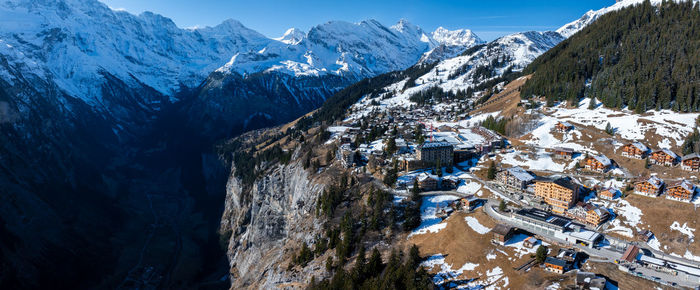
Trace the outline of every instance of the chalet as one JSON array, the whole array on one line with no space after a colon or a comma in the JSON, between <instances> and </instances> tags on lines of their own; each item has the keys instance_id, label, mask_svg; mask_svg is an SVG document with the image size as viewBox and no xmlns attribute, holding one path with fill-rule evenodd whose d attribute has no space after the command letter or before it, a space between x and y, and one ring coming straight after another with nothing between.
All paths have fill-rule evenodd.
<instances>
[{"instance_id":1,"label":"chalet","mask_svg":"<svg viewBox=\"0 0 700 290\"><path fill-rule=\"evenodd\" d=\"M686 180L683 180L670 185L666 189L666 198L670 199L689 202L693 199L696 189L696 186L692 183Z\"/></svg>"},{"instance_id":2,"label":"chalet","mask_svg":"<svg viewBox=\"0 0 700 290\"><path fill-rule=\"evenodd\" d=\"M558 148L554 148L553 157L556 159L560 159L569 160L573 159L574 151L574 150L568 148L564 148L556 147Z\"/></svg>"},{"instance_id":3,"label":"chalet","mask_svg":"<svg viewBox=\"0 0 700 290\"><path fill-rule=\"evenodd\" d=\"M612 163L610 159L602 155L598 155L600 156L591 156L587 157L584 161L586 169L591 171L603 173L607 171L611 167Z\"/></svg>"},{"instance_id":4,"label":"chalet","mask_svg":"<svg viewBox=\"0 0 700 290\"><path fill-rule=\"evenodd\" d=\"M605 208L602 208L597 206L593 206L593 208L592 208L587 211L586 218L586 223L593 226L597 226L603 223L609 218L610 214Z\"/></svg>"},{"instance_id":5,"label":"chalet","mask_svg":"<svg viewBox=\"0 0 700 290\"><path fill-rule=\"evenodd\" d=\"M555 131L562 133L565 133L569 131L570 130L574 129L574 126L571 124L567 122L558 122L555 126Z\"/></svg>"},{"instance_id":6,"label":"chalet","mask_svg":"<svg viewBox=\"0 0 700 290\"><path fill-rule=\"evenodd\" d=\"M563 213L573 205L575 204L578 199L579 190L579 186L573 182L570 178L557 178L555 179L542 179L535 182L535 196L542 198L543 201L551 206L553 211L560 214Z\"/></svg>"},{"instance_id":7,"label":"chalet","mask_svg":"<svg viewBox=\"0 0 700 290\"><path fill-rule=\"evenodd\" d=\"M566 270L566 265L567 265L566 261L556 258L551 257L547 257L545 260L545 270L555 273L559 274L563 274Z\"/></svg>"},{"instance_id":8,"label":"chalet","mask_svg":"<svg viewBox=\"0 0 700 290\"><path fill-rule=\"evenodd\" d=\"M634 143L629 143L621 147L622 152L621 155L625 157L631 158L642 159L646 158L646 156L649 150L648 147L643 144L639 142L632 142Z\"/></svg>"},{"instance_id":9,"label":"chalet","mask_svg":"<svg viewBox=\"0 0 700 290\"><path fill-rule=\"evenodd\" d=\"M693 153L688 155L683 156L681 163L681 168L684 170L689 171L696 172L700 171L700 157L697 153Z\"/></svg>"},{"instance_id":10,"label":"chalet","mask_svg":"<svg viewBox=\"0 0 700 290\"><path fill-rule=\"evenodd\" d=\"M570 269L570 268L574 268L578 263L580 261L581 257L578 252L573 249L560 249L558 255L555 257L566 262L567 263L565 268Z\"/></svg>"},{"instance_id":11,"label":"chalet","mask_svg":"<svg viewBox=\"0 0 700 290\"><path fill-rule=\"evenodd\" d=\"M598 197L603 199L612 200L619 196L620 191L618 189L614 188L608 188L598 192Z\"/></svg>"},{"instance_id":12,"label":"chalet","mask_svg":"<svg viewBox=\"0 0 700 290\"><path fill-rule=\"evenodd\" d=\"M583 202L578 202L576 205L569 209L565 212L566 216L580 222L585 222L588 209L588 207L593 207L589 204L587 204Z\"/></svg>"},{"instance_id":13,"label":"chalet","mask_svg":"<svg viewBox=\"0 0 700 290\"><path fill-rule=\"evenodd\" d=\"M513 167L501 171L497 173L496 180L506 187L511 189L518 190L525 190L530 183L536 178L521 167Z\"/></svg>"},{"instance_id":14,"label":"chalet","mask_svg":"<svg viewBox=\"0 0 700 290\"><path fill-rule=\"evenodd\" d=\"M651 177L641 180L635 183L634 193L645 196L656 197L661 194L664 185L664 181L655 176L651 176Z\"/></svg>"},{"instance_id":15,"label":"chalet","mask_svg":"<svg viewBox=\"0 0 700 290\"><path fill-rule=\"evenodd\" d=\"M428 174L422 174L417 177L419 188L424 191L429 191L436 190L438 187L438 179Z\"/></svg>"},{"instance_id":16,"label":"chalet","mask_svg":"<svg viewBox=\"0 0 700 290\"><path fill-rule=\"evenodd\" d=\"M523 241L523 246L524 246L528 248L534 248L539 242L539 240L531 236L527 238Z\"/></svg>"},{"instance_id":17,"label":"chalet","mask_svg":"<svg viewBox=\"0 0 700 290\"><path fill-rule=\"evenodd\" d=\"M495 227L494 227L492 231L493 235L493 240L502 245L503 245L511 238L512 238L515 233L515 231L513 227L505 225L506 224L499 224Z\"/></svg>"},{"instance_id":18,"label":"chalet","mask_svg":"<svg viewBox=\"0 0 700 290\"><path fill-rule=\"evenodd\" d=\"M441 187L442 189L447 190L455 189L459 183L460 182L458 178L454 176L449 176L442 178Z\"/></svg>"},{"instance_id":19,"label":"chalet","mask_svg":"<svg viewBox=\"0 0 700 290\"><path fill-rule=\"evenodd\" d=\"M469 196L461 198L460 201L461 207L463 210L470 211L479 206L482 202L481 200L472 195L473 196Z\"/></svg>"},{"instance_id":20,"label":"chalet","mask_svg":"<svg viewBox=\"0 0 700 290\"><path fill-rule=\"evenodd\" d=\"M656 165L671 166L675 165L677 161L678 157L678 155L668 149L663 149L652 152L649 158L651 163Z\"/></svg>"},{"instance_id":21,"label":"chalet","mask_svg":"<svg viewBox=\"0 0 700 290\"><path fill-rule=\"evenodd\" d=\"M588 224L594 226L598 226L609 218L609 212L605 209L594 205L589 203L579 202L574 206L566 211L566 215L571 218L579 222Z\"/></svg>"}]
</instances>

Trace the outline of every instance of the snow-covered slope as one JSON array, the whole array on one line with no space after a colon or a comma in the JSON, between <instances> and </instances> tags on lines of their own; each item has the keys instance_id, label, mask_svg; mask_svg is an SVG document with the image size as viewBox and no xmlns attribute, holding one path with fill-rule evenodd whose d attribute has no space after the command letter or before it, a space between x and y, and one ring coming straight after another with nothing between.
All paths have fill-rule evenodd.
<instances>
[{"instance_id":1,"label":"snow-covered slope","mask_svg":"<svg viewBox=\"0 0 700 290\"><path fill-rule=\"evenodd\" d=\"M469 30L449 31L441 27L431 34L425 33L422 29L403 20L388 28L374 20L369 20L356 23L333 21L313 27L306 35L295 29L289 29L285 35L258 51L246 51L234 55L228 63L217 71L229 74L233 72L243 75L263 71L276 71L299 76L316 76L330 74L345 76L357 79L371 76L390 71L404 69L416 63L423 54L442 44L452 47L458 47L460 52L482 41Z\"/></svg>"},{"instance_id":2,"label":"snow-covered slope","mask_svg":"<svg viewBox=\"0 0 700 290\"><path fill-rule=\"evenodd\" d=\"M404 89L406 81L399 82L388 87L384 90L391 96L380 101L383 105L392 106L407 106L411 104L408 100L410 96L432 88L438 87L445 91L450 91L454 93L476 87L485 82L498 78L508 71L519 71L523 69L537 57L563 40L562 36L555 32L525 32L505 36L486 44L475 46L458 56L440 61L429 71L415 80L415 86ZM368 105L373 100L363 99Z\"/></svg>"},{"instance_id":3,"label":"snow-covered slope","mask_svg":"<svg viewBox=\"0 0 700 290\"><path fill-rule=\"evenodd\" d=\"M468 29L462 29L451 31L446 29L442 27L439 27L431 34L433 39L438 43L450 46L465 46L469 47L484 42L478 36Z\"/></svg>"},{"instance_id":4,"label":"snow-covered slope","mask_svg":"<svg viewBox=\"0 0 700 290\"><path fill-rule=\"evenodd\" d=\"M264 36L245 27L237 21L229 20L215 27L188 30L178 28L170 19L148 12L137 16L121 11L114 11L96 0L42 0L38 1L13 0L0 2L0 54L14 68L22 68L23 72L54 80L68 94L85 100L92 104L100 103L101 89L100 84L104 83L102 73L108 73L130 84L142 83L164 94L171 95L183 84L190 87L197 86L211 71L224 64L235 52L258 49L272 41ZM0 68L0 76L10 74L4 69Z\"/></svg>"}]
</instances>

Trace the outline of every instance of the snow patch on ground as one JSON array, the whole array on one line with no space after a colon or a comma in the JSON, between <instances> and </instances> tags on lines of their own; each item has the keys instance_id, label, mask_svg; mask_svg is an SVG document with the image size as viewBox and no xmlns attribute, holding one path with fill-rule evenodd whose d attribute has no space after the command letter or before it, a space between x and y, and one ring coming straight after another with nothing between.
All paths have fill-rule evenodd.
<instances>
[{"instance_id":1,"label":"snow patch on ground","mask_svg":"<svg viewBox=\"0 0 700 290\"><path fill-rule=\"evenodd\" d=\"M694 239L694 233L696 229L688 227L686 222L681 226L679 222L675 221L671 224L670 228L671 230L675 230L680 232L688 236L691 240Z\"/></svg>"},{"instance_id":2,"label":"snow patch on ground","mask_svg":"<svg viewBox=\"0 0 700 290\"><path fill-rule=\"evenodd\" d=\"M452 269L452 265L447 263L445 260L445 255L441 254L437 254L429 257L420 265L424 267L429 270L433 269L437 266L441 270L433 277L433 281L437 286L443 283L447 280L453 279L463 274L464 271L472 271L480 265L468 262L463 265L458 269L454 270Z\"/></svg>"},{"instance_id":3,"label":"snow patch on ground","mask_svg":"<svg viewBox=\"0 0 700 290\"><path fill-rule=\"evenodd\" d=\"M647 244L653 249L659 251L661 251L661 245L657 238L655 237L654 237L648 241Z\"/></svg>"},{"instance_id":4,"label":"snow patch on ground","mask_svg":"<svg viewBox=\"0 0 700 290\"><path fill-rule=\"evenodd\" d=\"M465 217L465 220L470 227L476 232L482 235L487 233L491 231L491 229L484 226L480 224L478 220L476 218L468 216L469 217Z\"/></svg>"},{"instance_id":5,"label":"snow patch on ground","mask_svg":"<svg viewBox=\"0 0 700 290\"><path fill-rule=\"evenodd\" d=\"M464 184L461 184L457 189L458 192L470 195L471 194L476 194L482 187L481 183L480 183L476 181L469 180L465 180Z\"/></svg>"},{"instance_id":6,"label":"snow patch on ground","mask_svg":"<svg viewBox=\"0 0 700 290\"><path fill-rule=\"evenodd\" d=\"M634 233L632 227L638 230L642 230L640 227L642 223L641 220L642 212L639 208L632 206L627 200L621 200L615 204L610 207L618 217L623 217L625 221L621 221L619 218L615 218L610 222L611 228L608 229L607 232L613 232L629 237L633 237Z\"/></svg>"},{"instance_id":7,"label":"snow patch on ground","mask_svg":"<svg viewBox=\"0 0 700 290\"><path fill-rule=\"evenodd\" d=\"M439 195L435 196L423 197L423 201L421 207L421 223L409 236L409 238L414 235L430 233L436 233L445 228L447 224L442 222L441 218L436 216L439 207L447 210L451 210L448 205L455 200L459 198L455 196L447 195Z\"/></svg>"}]
</instances>

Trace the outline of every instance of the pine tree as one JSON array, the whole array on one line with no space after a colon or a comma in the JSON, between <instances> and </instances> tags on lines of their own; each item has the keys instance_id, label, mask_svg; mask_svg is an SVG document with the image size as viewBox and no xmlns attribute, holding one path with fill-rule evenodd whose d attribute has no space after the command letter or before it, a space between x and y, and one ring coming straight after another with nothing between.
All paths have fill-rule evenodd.
<instances>
[{"instance_id":1,"label":"pine tree","mask_svg":"<svg viewBox=\"0 0 700 290\"><path fill-rule=\"evenodd\" d=\"M417 179L414 179L413 187L411 190L411 201L416 202L417 202L421 199L420 194L421 190Z\"/></svg>"},{"instance_id":2,"label":"pine tree","mask_svg":"<svg viewBox=\"0 0 700 290\"><path fill-rule=\"evenodd\" d=\"M487 177L490 181L491 180L495 179L496 175L496 169L495 162L493 161L491 161L489 165L489 167L487 173Z\"/></svg>"},{"instance_id":3,"label":"pine tree","mask_svg":"<svg viewBox=\"0 0 700 290\"><path fill-rule=\"evenodd\" d=\"M385 151L388 156L392 156L397 150L397 148L395 140L393 137L391 137L387 139L385 146Z\"/></svg>"},{"instance_id":4,"label":"pine tree","mask_svg":"<svg viewBox=\"0 0 700 290\"><path fill-rule=\"evenodd\" d=\"M507 207L507 206L504 200L501 200L499 204L499 208L498 206L499 211L504 212L506 211Z\"/></svg>"},{"instance_id":5,"label":"pine tree","mask_svg":"<svg viewBox=\"0 0 700 290\"><path fill-rule=\"evenodd\" d=\"M610 135L614 135L614 129L609 122L607 122L605 130L606 133Z\"/></svg>"},{"instance_id":6,"label":"pine tree","mask_svg":"<svg viewBox=\"0 0 700 290\"><path fill-rule=\"evenodd\" d=\"M536 260L539 264L543 263L547 256L548 250L546 246L540 245L537 250L536 253Z\"/></svg>"}]
</instances>

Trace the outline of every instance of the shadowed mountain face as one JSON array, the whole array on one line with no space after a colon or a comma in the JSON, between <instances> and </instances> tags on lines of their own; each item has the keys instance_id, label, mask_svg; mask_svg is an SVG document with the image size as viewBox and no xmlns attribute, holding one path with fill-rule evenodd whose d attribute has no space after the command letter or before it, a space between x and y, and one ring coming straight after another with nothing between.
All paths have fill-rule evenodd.
<instances>
[{"instance_id":1,"label":"shadowed mountain face","mask_svg":"<svg viewBox=\"0 0 700 290\"><path fill-rule=\"evenodd\" d=\"M0 2L0 154L0 288L112 288L155 287L167 288L228 287L228 264L217 233L224 204L225 186L230 170L213 151L215 142L251 130L287 122L319 107L327 97L359 79L412 65L436 43L421 40L425 33L404 21L389 29L373 20L357 24L335 22L318 26L309 34L298 33L293 43L269 39L235 21L227 21L218 26L191 30L180 29L167 18L149 12L138 16L112 10L95 0L36 1L13 0ZM308 49L316 51L322 47L330 52L313 58L319 66L310 67L303 57ZM449 40L473 42L473 35ZM375 38L377 47L364 43L367 37ZM285 52L276 56L272 51ZM275 69L282 63L285 69Z\"/></svg>"}]
</instances>

